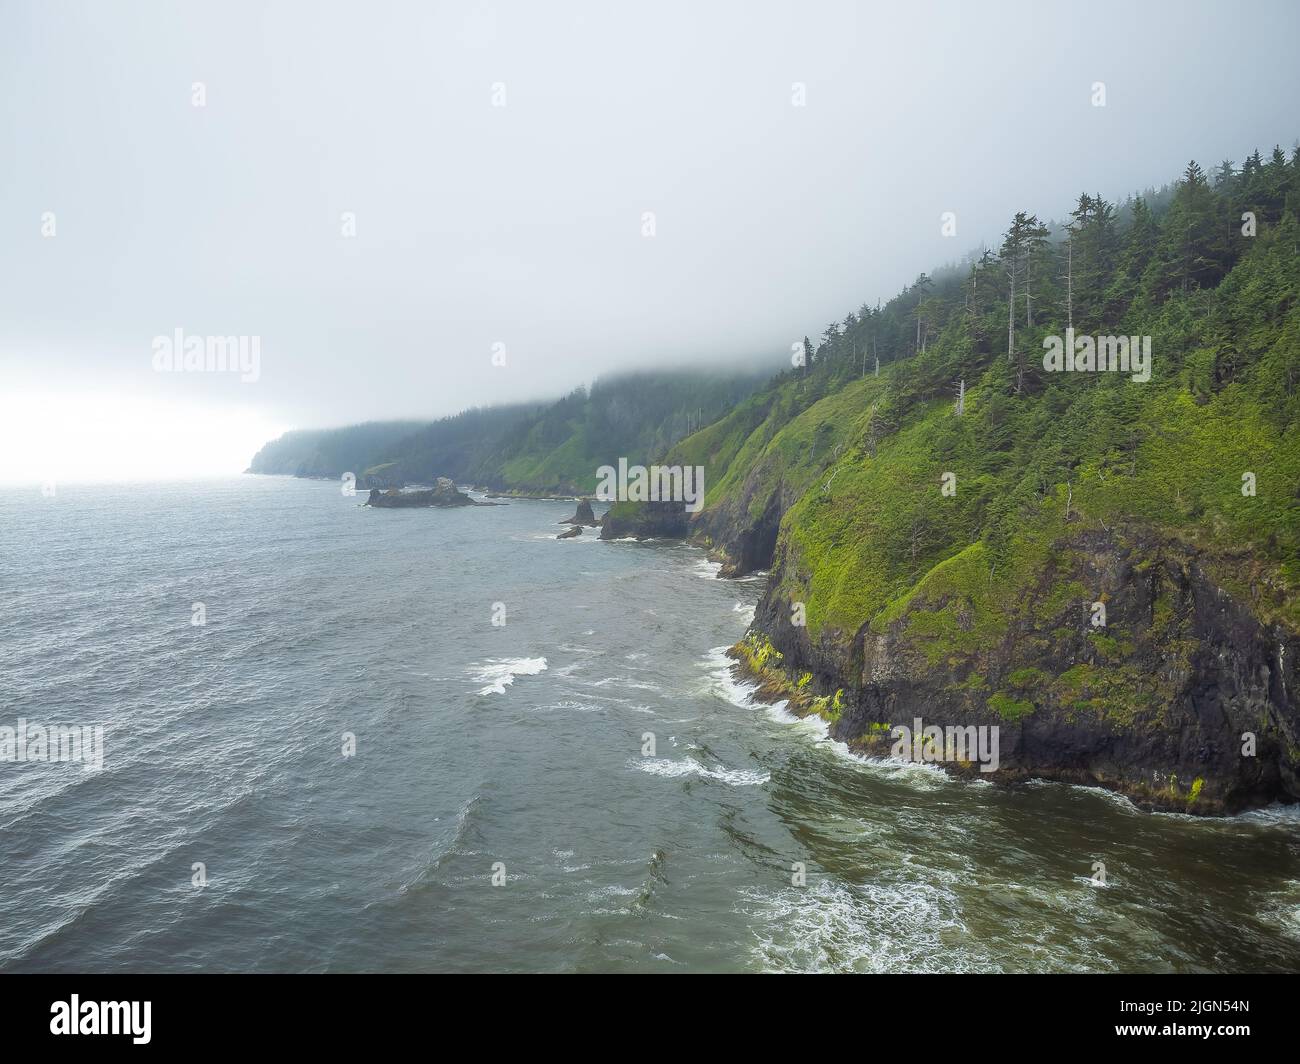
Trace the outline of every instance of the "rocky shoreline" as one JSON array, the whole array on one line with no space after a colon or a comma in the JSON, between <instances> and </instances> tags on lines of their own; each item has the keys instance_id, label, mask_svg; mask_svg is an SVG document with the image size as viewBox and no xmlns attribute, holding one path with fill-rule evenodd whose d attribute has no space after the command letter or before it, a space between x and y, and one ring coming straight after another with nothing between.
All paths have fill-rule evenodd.
<instances>
[{"instance_id":1,"label":"rocky shoreline","mask_svg":"<svg viewBox=\"0 0 1300 1064\"><path fill-rule=\"evenodd\" d=\"M832 736L863 756L889 756L893 727L921 718L928 722L1000 729L1001 767L981 778L1000 785L1038 779L1100 787L1122 794L1144 809L1214 816L1300 800L1300 638L1269 615L1286 594L1260 566L1239 584L1249 559L1221 557L1139 523L1109 530L1079 527L1059 539L1031 577L1022 608L1002 624L991 624L970 596L939 581L921 585L902 610L850 632L825 632L814 642L782 587L791 561L778 532L782 510L770 507L758 521L729 522L706 510L680 531L687 515L665 515L662 504L657 511L625 512L602 529L602 539L644 535L685 538L705 548L729 578L771 569L749 636L730 651L741 670L757 683L759 700L788 700L792 713L822 715ZM979 775L972 765L938 762L950 774ZM1105 627L1094 625L1093 601L1104 603ZM951 625L949 632L936 629L936 617Z\"/></svg>"}]
</instances>

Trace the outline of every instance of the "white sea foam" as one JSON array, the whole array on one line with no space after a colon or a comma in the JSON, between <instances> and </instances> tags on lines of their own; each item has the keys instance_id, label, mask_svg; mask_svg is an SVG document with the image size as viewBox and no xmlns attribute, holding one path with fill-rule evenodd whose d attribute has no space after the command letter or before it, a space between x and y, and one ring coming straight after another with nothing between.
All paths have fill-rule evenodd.
<instances>
[{"instance_id":1,"label":"white sea foam","mask_svg":"<svg viewBox=\"0 0 1300 1064\"><path fill-rule=\"evenodd\" d=\"M612 898L635 897L641 892L636 888L619 885L611 885L605 887L595 888L587 892L586 896L589 901Z\"/></svg>"},{"instance_id":2,"label":"white sea foam","mask_svg":"<svg viewBox=\"0 0 1300 1064\"><path fill-rule=\"evenodd\" d=\"M1266 895L1259 906L1259 911L1262 917L1275 925L1290 938L1300 940L1300 881L1288 880L1283 890Z\"/></svg>"},{"instance_id":3,"label":"white sea foam","mask_svg":"<svg viewBox=\"0 0 1300 1064\"><path fill-rule=\"evenodd\" d=\"M589 686L598 687L604 687L615 683L618 687L653 691L657 692L662 690L661 686L653 683L634 680L630 678L618 677L609 677L593 682Z\"/></svg>"},{"instance_id":4,"label":"white sea foam","mask_svg":"<svg viewBox=\"0 0 1300 1064\"><path fill-rule=\"evenodd\" d=\"M1287 805L1275 804L1264 808L1249 811L1227 819L1238 821L1265 825L1300 826L1300 804Z\"/></svg>"},{"instance_id":5,"label":"white sea foam","mask_svg":"<svg viewBox=\"0 0 1300 1064\"><path fill-rule=\"evenodd\" d=\"M742 890L738 910L750 918L757 942L751 953L762 969L781 972L951 972L996 970L996 965L982 948L972 944L957 896L945 886L924 882L848 884L810 871L808 885L772 891L753 888Z\"/></svg>"},{"instance_id":6,"label":"white sea foam","mask_svg":"<svg viewBox=\"0 0 1300 1064\"><path fill-rule=\"evenodd\" d=\"M838 758L875 774L924 790L931 790L957 781L936 764L913 761L909 759L888 757L883 758L865 757L852 751L844 742L831 737L828 723L815 713L800 717L789 712L787 699L763 707L765 714L772 721L800 732L816 745L826 748Z\"/></svg>"},{"instance_id":7,"label":"white sea foam","mask_svg":"<svg viewBox=\"0 0 1300 1064\"><path fill-rule=\"evenodd\" d=\"M642 771L655 775L672 778L690 775L694 775L723 782L733 786L749 786L766 784L770 779L770 774L754 770L715 768L709 768L689 757L680 761L663 758L649 758L633 759L633 763Z\"/></svg>"},{"instance_id":8,"label":"white sea foam","mask_svg":"<svg viewBox=\"0 0 1300 1064\"><path fill-rule=\"evenodd\" d=\"M600 704L585 702L573 699L563 699L540 707L541 711L546 712L566 711L583 713L604 712L608 707Z\"/></svg>"},{"instance_id":9,"label":"white sea foam","mask_svg":"<svg viewBox=\"0 0 1300 1064\"><path fill-rule=\"evenodd\" d=\"M506 687L512 684L516 676L526 676L537 675L547 669L547 660L544 656L534 658L491 659L473 666L473 679L486 685L478 692L483 695L492 694L504 694Z\"/></svg>"},{"instance_id":10,"label":"white sea foam","mask_svg":"<svg viewBox=\"0 0 1300 1064\"><path fill-rule=\"evenodd\" d=\"M704 579L717 579L718 575L722 568L722 563L711 561L707 559L700 559L695 563L694 567L696 575Z\"/></svg>"}]
</instances>

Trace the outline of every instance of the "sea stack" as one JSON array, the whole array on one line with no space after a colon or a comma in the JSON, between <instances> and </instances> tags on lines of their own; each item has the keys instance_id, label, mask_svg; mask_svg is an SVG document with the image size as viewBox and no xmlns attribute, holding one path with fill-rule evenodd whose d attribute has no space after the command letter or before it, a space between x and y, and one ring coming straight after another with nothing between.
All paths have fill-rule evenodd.
<instances>
[{"instance_id":1,"label":"sea stack","mask_svg":"<svg viewBox=\"0 0 1300 1064\"><path fill-rule=\"evenodd\" d=\"M595 517L590 500L583 499L578 502L577 509L574 516L558 523L578 526L599 527L599 522Z\"/></svg>"},{"instance_id":2,"label":"sea stack","mask_svg":"<svg viewBox=\"0 0 1300 1064\"><path fill-rule=\"evenodd\" d=\"M408 492L393 488L383 491L377 488L371 488L365 505L378 508L445 507L476 505L476 501L457 489L453 481L445 477L439 477L432 489Z\"/></svg>"}]
</instances>

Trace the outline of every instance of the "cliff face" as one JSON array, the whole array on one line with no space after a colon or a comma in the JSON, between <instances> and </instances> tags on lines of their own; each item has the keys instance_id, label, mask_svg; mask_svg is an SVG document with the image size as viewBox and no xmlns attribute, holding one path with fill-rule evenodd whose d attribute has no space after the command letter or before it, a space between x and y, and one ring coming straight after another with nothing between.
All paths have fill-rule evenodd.
<instances>
[{"instance_id":1,"label":"cliff face","mask_svg":"<svg viewBox=\"0 0 1300 1064\"><path fill-rule=\"evenodd\" d=\"M770 567L769 583L750 632L772 654L759 671L765 694L827 717L833 737L872 757L892 753L894 725L998 728L1000 768L979 778L1001 784L1036 778L1106 787L1154 809L1215 816L1300 798L1300 623L1286 536L1294 536L1295 491L1280 492L1266 512L1218 474L1248 464L1232 435L1207 436L1200 423L1214 418L1214 406L1155 400L1163 426L1121 463L1082 456L1073 480L1004 500L995 485L976 485L977 498L940 492L944 464L966 473L968 460L951 440L983 442L985 422L955 418L947 404L923 404L887 434L870 402L857 419L828 420L820 402L805 412L827 455L783 446L795 425L776 429L744 468L733 470L705 509L689 521L680 507L617 505L601 536L688 536L725 561L729 575ZM1293 459L1297 441L1273 436L1260 450ZM1246 432L1279 432L1251 418ZM950 772L978 772L973 766L947 762ZM999 506L1007 516L999 526L987 514ZM1033 439L1025 451L1032 458L1045 443ZM970 392L971 410L985 397Z\"/></svg>"},{"instance_id":2,"label":"cliff face","mask_svg":"<svg viewBox=\"0 0 1300 1064\"><path fill-rule=\"evenodd\" d=\"M664 464L703 467L707 489L704 508L682 522L665 522L663 513L644 505L622 503L614 508L617 536L688 536L723 564L721 576L741 576L770 566L783 514L814 484L820 484L857 434L864 414L869 416L884 393L887 379L873 376L846 382L842 387L809 386L803 381L783 381L741 404L723 418L672 448Z\"/></svg>"},{"instance_id":3,"label":"cliff face","mask_svg":"<svg viewBox=\"0 0 1300 1064\"><path fill-rule=\"evenodd\" d=\"M860 509L835 522L834 472L820 471L811 492L793 499L784 480L767 480L758 466L738 480L739 494L721 499L689 522L681 507L617 505L605 523L601 538L690 536L725 560L730 575L771 567L770 579L751 629L777 653L761 677L772 699L802 692L841 703L829 716L832 735L867 756L888 756L894 725L987 726L1000 729L1000 768L980 778L1001 784L1036 778L1107 787L1149 808L1212 815L1300 799L1300 638L1288 615L1296 596L1277 566L1243 549L1200 548L1176 532L1136 521L1108 526L1076 512L1092 496L1081 486L1043 501L1041 514L1001 559L982 541L954 549L913 583L893 584L870 572L870 552L889 553L885 536L864 545L849 534L880 519L871 487L851 495ZM887 461L873 475L890 476Z\"/></svg>"},{"instance_id":4,"label":"cliff face","mask_svg":"<svg viewBox=\"0 0 1300 1064\"><path fill-rule=\"evenodd\" d=\"M609 540L628 538L645 539L681 538L687 534L689 525L684 503L663 502L637 503L620 502L613 505L601 523L600 539Z\"/></svg>"},{"instance_id":5,"label":"cliff face","mask_svg":"<svg viewBox=\"0 0 1300 1064\"><path fill-rule=\"evenodd\" d=\"M842 690L843 711L831 722L832 735L865 754L885 757L893 744L890 729L921 717L927 725L999 727L1001 768L983 778L1003 783L1032 777L1108 787L1149 808L1216 815L1300 797L1300 707L1297 703L1299 638L1287 626L1261 618L1286 593L1249 560L1208 554L1144 528L1074 532L1055 543L1032 572L1019 575L1014 604L980 586L989 576L976 549L963 562L966 573L938 573L897 608L850 633L824 633L816 640L792 620L793 605L783 594L778 570L756 616L755 628L769 635L789 676L811 673L817 691ZM1242 601L1218 576L1226 570L1245 578L1252 601Z\"/></svg>"},{"instance_id":6,"label":"cliff face","mask_svg":"<svg viewBox=\"0 0 1300 1064\"><path fill-rule=\"evenodd\" d=\"M785 492L779 490L758 500L757 515L751 515L748 502L726 510L703 512L693 531L695 538L709 547L714 557L724 564L719 576L738 577L765 568L770 564L775 549L781 518L792 501Z\"/></svg>"}]
</instances>

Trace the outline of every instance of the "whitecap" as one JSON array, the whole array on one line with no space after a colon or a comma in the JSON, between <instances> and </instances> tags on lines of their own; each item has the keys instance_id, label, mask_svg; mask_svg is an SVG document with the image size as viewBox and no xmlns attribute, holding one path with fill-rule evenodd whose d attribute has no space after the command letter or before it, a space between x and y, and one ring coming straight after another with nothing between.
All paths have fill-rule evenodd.
<instances>
[{"instance_id":1,"label":"whitecap","mask_svg":"<svg viewBox=\"0 0 1300 1064\"><path fill-rule=\"evenodd\" d=\"M690 758L679 761L663 758L633 759L633 763L642 771L655 775L672 778L691 775L717 780L733 786L765 785L770 779L770 773L753 770L717 768L711 769Z\"/></svg>"},{"instance_id":2,"label":"whitecap","mask_svg":"<svg viewBox=\"0 0 1300 1064\"><path fill-rule=\"evenodd\" d=\"M630 678L616 677L609 677L592 683L589 686L598 687L603 687L613 684L617 684L621 687L659 692L663 690L661 686L653 683L634 680Z\"/></svg>"},{"instance_id":3,"label":"whitecap","mask_svg":"<svg viewBox=\"0 0 1300 1064\"><path fill-rule=\"evenodd\" d=\"M811 713L801 717L789 712L787 699L763 707L766 715L776 723L802 731L814 744L828 749L838 758L855 766L895 781L904 782L920 790L932 790L958 781L937 764L898 757L868 757L852 751L845 742L830 737L830 725L817 714Z\"/></svg>"},{"instance_id":4,"label":"whitecap","mask_svg":"<svg viewBox=\"0 0 1300 1064\"><path fill-rule=\"evenodd\" d=\"M1295 826L1300 825L1300 804L1285 805L1274 804L1267 807L1242 813L1228 819L1236 821L1266 825L1274 825Z\"/></svg>"},{"instance_id":5,"label":"whitecap","mask_svg":"<svg viewBox=\"0 0 1300 1064\"><path fill-rule=\"evenodd\" d=\"M547 660L544 656L534 658L490 659L474 666L473 678L477 681L486 684L479 692L482 696L493 693L504 694L506 687L512 684L516 676L526 676L537 675L547 669Z\"/></svg>"},{"instance_id":6,"label":"whitecap","mask_svg":"<svg viewBox=\"0 0 1300 1064\"><path fill-rule=\"evenodd\" d=\"M1288 937L1300 940L1300 881L1288 880L1282 890L1265 895L1258 906L1261 917L1273 924Z\"/></svg>"},{"instance_id":7,"label":"whitecap","mask_svg":"<svg viewBox=\"0 0 1300 1064\"><path fill-rule=\"evenodd\" d=\"M751 696L758 686L755 682L737 679L734 661L726 653L729 647L713 647L701 660L701 667L709 669L708 690L724 700L742 708L753 708L754 704Z\"/></svg>"},{"instance_id":8,"label":"whitecap","mask_svg":"<svg viewBox=\"0 0 1300 1064\"><path fill-rule=\"evenodd\" d=\"M711 561L707 559L701 559L695 563L694 568L696 571L696 575L704 579L718 579L718 575L722 568L722 563Z\"/></svg>"}]
</instances>

